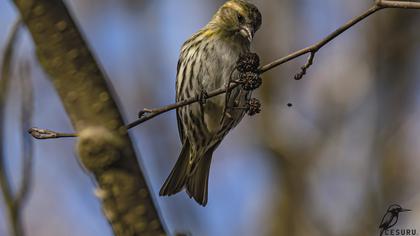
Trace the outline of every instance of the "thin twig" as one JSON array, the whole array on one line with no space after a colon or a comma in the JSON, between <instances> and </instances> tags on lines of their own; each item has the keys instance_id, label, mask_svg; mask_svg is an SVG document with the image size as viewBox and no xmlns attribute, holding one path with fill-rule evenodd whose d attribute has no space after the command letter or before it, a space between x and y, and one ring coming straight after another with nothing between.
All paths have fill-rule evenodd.
<instances>
[{"instance_id":1,"label":"thin twig","mask_svg":"<svg viewBox=\"0 0 420 236\"><path fill-rule=\"evenodd\" d=\"M11 64L13 53L13 47L17 37L17 33L21 25L21 21L17 20L12 27L10 35L6 43L2 62L0 78L0 137L3 133L4 123L4 109L6 102L6 98L8 94L8 90L10 81L10 74ZM3 145L0 145L0 182L2 190L4 200L6 201L6 205L11 205L13 201L13 198L9 181L5 172L5 169Z\"/></svg>"},{"instance_id":2,"label":"thin twig","mask_svg":"<svg viewBox=\"0 0 420 236\"><path fill-rule=\"evenodd\" d=\"M42 129L34 127L35 128L30 128L28 131L28 133L37 139L52 139L56 138L73 137L77 137L77 134L62 133L46 129Z\"/></svg>"},{"instance_id":3,"label":"thin twig","mask_svg":"<svg viewBox=\"0 0 420 236\"><path fill-rule=\"evenodd\" d=\"M306 54L310 53L314 54L331 41L356 24L379 10L384 8L376 4L370 8L360 15L352 19L321 40L310 46L297 51L290 54L282 58L276 60L260 68L261 73L266 72L289 61Z\"/></svg>"},{"instance_id":4,"label":"thin twig","mask_svg":"<svg viewBox=\"0 0 420 236\"><path fill-rule=\"evenodd\" d=\"M6 173L6 169L3 145L0 139L0 184L4 201L7 208L8 216L10 224L10 230L11 235L18 236L23 236L23 228L21 224L20 217L20 211L19 207L16 203L11 184L11 181ZM19 18L12 27L10 35L6 43L1 70L0 87L0 137L4 132L4 111L6 103L8 92L10 80L12 59L14 52L14 46L17 39L19 30L22 24L22 22Z\"/></svg>"},{"instance_id":5,"label":"thin twig","mask_svg":"<svg viewBox=\"0 0 420 236\"><path fill-rule=\"evenodd\" d=\"M20 73L21 91L22 95L21 124L21 129L25 132L22 132L23 144L23 151L22 160L23 164L22 171L22 178L20 186L16 194L15 201L15 205L22 208L27 198L28 198L31 186L32 175L33 157L33 140L26 134L26 130L32 125L33 105L33 86L31 82L30 75L30 71L29 64L27 61L23 64L21 64Z\"/></svg>"},{"instance_id":6,"label":"thin twig","mask_svg":"<svg viewBox=\"0 0 420 236\"><path fill-rule=\"evenodd\" d=\"M303 77L306 73L308 68L312 65L315 57L315 52L311 52L307 59L307 61L304 66L301 67L301 72L300 72L294 76L295 80L299 80L303 78Z\"/></svg>"},{"instance_id":7,"label":"thin twig","mask_svg":"<svg viewBox=\"0 0 420 236\"><path fill-rule=\"evenodd\" d=\"M375 3L367 10L360 15L357 16L347 22L330 34L321 40L307 47L294 52L286 56L273 61L259 68L259 73L262 74L279 66L303 55L310 54L305 64L301 67L301 71L294 76L295 79L299 80L306 74L307 70L313 63L316 53L322 48L337 37L355 25L381 9L390 8L419 9L420 7L420 3L416 2L388 1L389 0L375 0ZM139 119L127 125L126 128L130 129L139 125L157 116L172 110L200 101L200 96L195 96L163 107L152 109L143 109L139 115ZM235 83L224 88L220 88L209 92L207 97L210 98L230 91L241 84ZM43 139L66 137L76 137L77 134L63 134L48 130L48 135L40 137ZM33 137L40 138L39 136Z\"/></svg>"}]
</instances>

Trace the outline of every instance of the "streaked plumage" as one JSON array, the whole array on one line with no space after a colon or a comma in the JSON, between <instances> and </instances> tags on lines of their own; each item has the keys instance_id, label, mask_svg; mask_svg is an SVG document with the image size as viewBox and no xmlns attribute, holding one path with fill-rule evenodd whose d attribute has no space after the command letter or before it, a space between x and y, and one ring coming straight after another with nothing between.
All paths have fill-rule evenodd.
<instances>
[{"instance_id":1,"label":"streaked plumage","mask_svg":"<svg viewBox=\"0 0 420 236\"><path fill-rule=\"evenodd\" d=\"M182 47L177 69L176 92L176 100L178 101L220 88L226 85L240 55L250 51L250 44L253 36L261 24L261 15L255 6L245 1L239 0L230 0L225 3L216 13L208 24L187 40ZM201 205L205 206L207 202L208 177L212 155L214 151L228 132L239 123L246 111L239 109L229 109L229 107L239 107L244 106L251 93L238 87L229 96L227 116L224 116L225 106L225 94L207 99L206 103L197 103L182 107L177 110L177 116L179 132L183 147L178 159L172 171L160 190L160 195L172 195L180 191L185 187L187 194ZM235 71L232 76L237 79L239 73Z\"/></svg>"}]
</instances>

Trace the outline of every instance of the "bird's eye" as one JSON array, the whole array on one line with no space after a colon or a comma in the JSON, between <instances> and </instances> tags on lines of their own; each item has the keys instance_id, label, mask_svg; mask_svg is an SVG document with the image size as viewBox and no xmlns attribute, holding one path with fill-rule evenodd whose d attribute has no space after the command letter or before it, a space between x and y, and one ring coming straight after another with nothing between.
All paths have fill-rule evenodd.
<instances>
[{"instance_id":1,"label":"bird's eye","mask_svg":"<svg viewBox=\"0 0 420 236\"><path fill-rule=\"evenodd\" d=\"M240 24L244 23L245 19L244 16L243 16L240 14L238 14L238 19L239 23L242 23Z\"/></svg>"}]
</instances>

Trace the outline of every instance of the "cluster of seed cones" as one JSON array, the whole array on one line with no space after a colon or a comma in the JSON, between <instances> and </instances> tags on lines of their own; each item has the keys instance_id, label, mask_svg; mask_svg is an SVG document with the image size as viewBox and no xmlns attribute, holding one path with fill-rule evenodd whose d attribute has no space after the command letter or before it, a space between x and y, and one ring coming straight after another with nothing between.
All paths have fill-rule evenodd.
<instances>
[{"instance_id":1,"label":"cluster of seed cones","mask_svg":"<svg viewBox=\"0 0 420 236\"><path fill-rule=\"evenodd\" d=\"M243 89L247 91L252 91L260 87L262 83L262 79L261 79L259 71L260 61L258 55L255 53L247 53L249 54L244 54L240 56L237 62L237 69L240 74L240 82ZM248 115L252 116L261 112L261 102L256 98L252 98L247 101L246 111Z\"/></svg>"}]
</instances>

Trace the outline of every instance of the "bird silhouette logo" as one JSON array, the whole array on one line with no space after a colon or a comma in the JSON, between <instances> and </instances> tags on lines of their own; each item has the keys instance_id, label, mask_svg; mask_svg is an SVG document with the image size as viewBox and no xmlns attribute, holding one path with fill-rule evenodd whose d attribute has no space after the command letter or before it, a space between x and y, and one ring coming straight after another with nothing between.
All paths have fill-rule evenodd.
<instances>
[{"instance_id":1,"label":"bird silhouette logo","mask_svg":"<svg viewBox=\"0 0 420 236\"><path fill-rule=\"evenodd\" d=\"M402 212L412 211L411 210L402 208L400 205L396 204L393 204L389 206L385 214L382 219L379 227L380 231L380 236L382 236L385 231L395 226L398 221L400 212L401 213Z\"/></svg>"}]
</instances>

